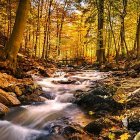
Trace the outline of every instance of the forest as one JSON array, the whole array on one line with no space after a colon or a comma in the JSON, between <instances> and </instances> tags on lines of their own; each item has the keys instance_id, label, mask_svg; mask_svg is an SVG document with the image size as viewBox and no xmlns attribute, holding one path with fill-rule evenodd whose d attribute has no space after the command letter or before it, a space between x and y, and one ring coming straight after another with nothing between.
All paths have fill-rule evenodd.
<instances>
[{"instance_id":1,"label":"forest","mask_svg":"<svg viewBox=\"0 0 140 140\"><path fill-rule=\"evenodd\" d=\"M140 140L140 61L140 0L0 0L0 140Z\"/></svg>"}]
</instances>

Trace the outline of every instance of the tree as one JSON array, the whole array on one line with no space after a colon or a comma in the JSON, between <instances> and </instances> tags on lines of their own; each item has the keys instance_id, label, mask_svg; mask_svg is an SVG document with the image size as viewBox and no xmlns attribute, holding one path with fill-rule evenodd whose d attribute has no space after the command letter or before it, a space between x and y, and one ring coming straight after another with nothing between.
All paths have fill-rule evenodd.
<instances>
[{"instance_id":1,"label":"tree","mask_svg":"<svg viewBox=\"0 0 140 140\"><path fill-rule=\"evenodd\" d=\"M126 13L127 3L128 3L127 0L123 0L122 2L123 4L123 8L122 12L120 12L121 28L120 26L120 37L121 41L120 39L120 44L122 52L123 57L126 53L125 52L125 47L128 55L128 50L125 38L125 27L124 20L126 16L127 12Z\"/></svg>"},{"instance_id":2,"label":"tree","mask_svg":"<svg viewBox=\"0 0 140 140\"><path fill-rule=\"evenodd\" d=\"M140 59L140 14L137 21L137 27L136 34L136 38L137 52L137 58Z\"/></svg>"},{"instance_id":3,"label":"tree","mask_svg":"<svg viewBox=\"0 0 140 140\"><path fill-rule=\"evenodd\" d=\"M6 61L9 67L13 70L17 69L16 68L17 59L17 55L19 51L21 42L22 42L23 35L26 24L28 12L29 12L30 4L30 0L20 0L19 3L16 15L15 23L13 29L12 33L5 49L5 57L7 61Z\"/></svg>"},{"instance_id":4,"label":"tree","mask_svg":"<svg viewBox=\"0 0 140 140\"><path fill-rule=\"evenodd\" d=\"M105 60L105 50L103 42L103 32L104 18L104 0L100 0L97 2L98 16L98 30L97 45L97 60L99 63L103 63Z\"/></svg>"}]
</instances>

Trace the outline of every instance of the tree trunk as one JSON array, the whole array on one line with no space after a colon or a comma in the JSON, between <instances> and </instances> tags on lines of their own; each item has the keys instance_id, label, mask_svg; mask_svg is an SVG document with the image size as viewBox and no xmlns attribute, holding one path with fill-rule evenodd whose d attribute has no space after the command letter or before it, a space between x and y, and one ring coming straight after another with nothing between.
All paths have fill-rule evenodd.
<instances>
[{"instance_id":1,"label":"tree trunk","mask_svg":"<svg viewBox=\"0 0 140 140\"><path fill-rule=\"evenodd\" d=\"M15 70L16 66L17 59L17 55L19 51L20 47L20 43L22 42L23 35L26 24L28 12L30 7L30 0L20 0L19 3L19 5L17 11L15 22L11 36L7 44L5 51L5 56L7 60L8 63L7 63L9 67L13 70Z\"/></svg>"},{"instance_id":2,"label":"tree trunk","mask_svg":"<svg viewBox=\"0 0 140 140\"><path fill-rule=\"evenodd\" d=\"M49 2L48 15L47 19L48 17L47 22L47 26L46 33L47 31L46 38L46 48L45 59L47 60L49 56L50 50L50 33L51 19L51 9L53 1L54 0L50 0Z\"/></svg>"},{"instance_id":3,"label":"tree trunk","mask_svg":"<svg viewBox=\"0 0 140 140\"><path fill-rule=\"evenodd\" d=\"M121 38L120 43L121 48L122 56L126 56L125 55L127 51L127 57L128 55L128 50L127 45L125 39L125 27L124 20L127 13L126 11L127 5L127 0L123 0L123 10L120 16L121 23L120 32L120 40Z\"/></svg>"},{"instance_id":4,"label":"tree trunk","mask_svg":"<svg viewBox=\"0 0 140 140\"><path fill-rule=\"evenodd\" d=\"M100 64L104 62L105 60L105 51L103 43L103 31L104 17L104 0L99 0L99 2L97 2L98 14L98 30L97 45L97 53L96 51L97 58L97 62L101 63Z\"/></svg>"},{"instance_id":5,"label":"tree trunk","mask_svg":"<svg viewBox=\"0 0 140 140\"><path fill-rule=\"evenodd\" d=\"M36 34L35 48L35 56L36 58L38 54L39 55L38 51L39 53L39 45L38 41L39 43L40 33L40 0L38 2L38 8L37 17L37 21Z\"/></svg>"},{"instance_id":6,"label":"tree trunk","mask_svg":"<svg viewBox=\"0 0 140 140\"><path fill-rule=\"evenodd\" d=\"M136 37L137 47L137 58L140 59L140 14L138 18L137 29Z\"/></svg>"},{"instance_id":7,"label":"tree trunk","mask_svg":"<svg viewBox=\"0 0 140 140\"><path fill-rule=\"evenodd\" d=\"M113 24L111 20L111 3L108 7L108 15L110 28L112 35L115 48L116 55L115 58L117 65L118 63L118 59L119 53L117 47L117 45L114 33L113 28ZM113 15L114 15L114 14L113 13Z\"/></svg>"}]
</instances>

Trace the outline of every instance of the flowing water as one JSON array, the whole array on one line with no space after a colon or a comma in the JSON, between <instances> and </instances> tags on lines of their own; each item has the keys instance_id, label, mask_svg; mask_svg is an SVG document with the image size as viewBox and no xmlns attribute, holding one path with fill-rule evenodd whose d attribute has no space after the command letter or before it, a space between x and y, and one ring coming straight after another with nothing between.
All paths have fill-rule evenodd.
<instances>
[{"instance_id":1,"label":"flowing water","mask_svg":"<svg viewBox=\"0 0 140 140\"><path fill-rule=\"evenodd\" d=\"M73 94L77 91L87 91L91 89L95 81L99 80L108 76L108 73L103 73L91 70L85 71L74 72L66 73L59 70L60 71L56 72L52 78L40 78L36 76L33 76L35 83L36 83L42 86L44 92L43 96L48 98L51 100L46 100L45 103L28 105L17 107L11 108L11 110L9 114L5 117L5 119L0 121L0 140L66 140L60 135L53 135L55 132L55 134L59 134L59 129L55 126L61 126L61 129L65 128L69 122L77 123L78 124L82 126L83 126L91 121L88 117L77 105L73 104L74 98Z\"/></svg>"}]
</instances>

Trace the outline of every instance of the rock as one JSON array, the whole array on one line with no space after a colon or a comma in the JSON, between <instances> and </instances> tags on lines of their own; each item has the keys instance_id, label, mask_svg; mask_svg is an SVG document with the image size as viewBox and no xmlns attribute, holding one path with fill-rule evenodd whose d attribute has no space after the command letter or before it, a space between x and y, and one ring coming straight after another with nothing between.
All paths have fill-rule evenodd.
<instances>
[{"instance_id":1,"label":"rock","mask_svg":"<svg viewBox=\"0 0 140 140\"><path fill-rule=\"evenodd\" d=\"M67 81L64 80L58 81L58 83L63 84L72 84L76 82L68 79Z\"/></svg>"},{"instance_id":2,"label":"rock","mask_svg":"<svg viewBox=\"0 0 140 140\"><path fill-rule=\"evenodd\" d=\"M103 128L103 124L95 121L90 123L86 126L85 127L84 129L86 129L84 130L91 134L99 135Z\"/></svg>"},{"instance_id":3,"label":"rock","mask_svg":"<svg viewBox=\"0 0 140 140\"><path fill-rule=\"evenodd\" d=\"M17 96L21 96L22 94L22 92L18 86L15 86L14 91L15 92Z\"/></svg>"},{"instance_id":4,"label":"rock","mask_svg":"<svg viewBox=\"0 0 140 140\"><path fill-rule=\"evenodd\" d=\"M40 96L38 97L40 97L40 101L43 102L47 101L48 99L44 97Z\"/></svg>"},{"instance_id":5,"label":"rock","mask_svg":"<svg viewBox=\"0 0 140 140\"><path fill-rule=\"evenodd\" d=\"M71 102L73 103L75 101L75 97L72 95L74 94L66 93L62 95L58 95L56 98L56 101L58 101L62 103L66 103Z\"/></svg>"},{"instance_id":6,"label":"rock","mask_svg":"<svg viewBox=\"0 0 140 140\"><path fill-rule=\"evenodd\" d=\"M108 130L110 126L111 127L115 125L110 119L104 118L99 118L101 119L96 119L96 120L90 123L84 127L84 130L91 134L99 135L104 128L108 128Z\"/></svg>"},{"instance_id":7,"label":"rock","mask_svg":"<svg viewBox=\"0 0 140 140\"><path fill-rule=\"evenodd\" d=\"M40 95L47 99L52 100L54 100L56 96L55 94L45 92Z\"/></svg>"},{"instance_id":8,"label":"rock","mask_svg":"<svg viewBox=\"0 0 140 140\"><path fill-rule=\"evenodd\" d=\"M114 112L118 110L122 109L122 105L119 103L118 103L113 99L113 95L115 92L113 88L108 86L97 86L97 87L92 90L93 91L78 93L79 94L75 94L76 99L75 103L76 103L81 106L87 108L89 108L94 111L99 111L103 110L109 112Z\"/></svg>"},{"instance_id":9,"label":"rock","mask_svg":"<svg viewBox=\"0 0 140 140\"><path fill-rule=\"evenodd\" d=\"M73 136L72 136L67 140L89 140L81 137L83 136L79 136L78 134Z\"/></svg>"},{"instance_id":10,"label":"rock","mask_svg":"<svg viewBox=\"0 0 140 140\"><path fill-rule=\"evenodd\" d=\"M135 136L134 140L140 140L140 132Z\"/></svg>"},{"instance_id":11,"label":"rock","mask_svg":"<svg viewBox=\"0 0 140 140\"><path fill-rule=\"evenodd\" d=\"M13 92L7 92L8 94L14 97L17 97L15 93Z\"/></svg>"},{"instance_id":12,"label":"rock","mask_svg":"<svg viewBox=\"0 0 140 140\"><path fill-rule=\"evenodd\" d=\"M21 96L22 94L22 93L21 89L17 86L13 84L10 85L4 89L9 92L13 92L16 93L17 96Z\"/></svg>"},{"instance_id":13,"label":"rock","mask_svg":"<svg viewBox=\"0 0 140 140\"><path fill-rule=\"evenodd\" d=\"M128 71L128 75L133 78L135 78L139 75L138 74L133 68L132 70Z\"/></svg>"},{"instance_id":14,"label":"rock","mask_svg":"<svg viewBox=\"0 0 140 140\"><path fill-rule=\"evenodd\" d=\"M34 89L33 85L24 85L24 90L25 88L24 93L24 94L28 94L28 95L33 93L33 89Z\"/></svg>"},{"instance_id":15,"label":"rock","mask_svg":"<svg viewBox=\"0 0 140 140\"><path fill-rule=\"evenodd\" d=\"M65 79L57 81L53 81L53 83L58 84L71 84L75 83L75 80Z\"/></svg>"},{"instance_id":16,"label":"rock","mask_svg":"<svg viewBox=\"0 0 140 140\"><path fill-rule=\"evenodd\" d=\"M134 63L132 63L134 64L130 67L137 71L139 72L140 70L140 61L138 61Z\"/></svg>"},{"instance_id":17,"label":"rock","mask_svg":"<svg viewBox=\"0 0 140 140\"><path fill-rule=\"evenodd\" d=\"M7 92L3 91L5 90L0 89L0 102L6 105L19 105L20 103L20 101L15 97L11 95Z\"/></svg>"},{"instance_id":18,"label":"rock","mask_svg":"<svg viewBox=\"0 0 140 140\"><path fill-rule=\"evenodd\" d=\"M39 86L33 83L27 84L29 83L25 84L22 84L18 85L19 88L22 93L21 96L22 94L25 95L31 95L32 93L40 95L42 92L42 88Z\"/></svg>"},{"instance_id":19,"label":"rock","mask_svg":"<svg viewBox=\"0 0 140 140\"><path fill-rule=\"evenodd\" d=\"M63 135L67 136L71 136L76 133L79 133L79 131L75 128L72 126L68 126L64 128Z\"/></svg>"},{"instance_id":20,"label":"rock","mask_svg":"<svg viewBox=\"0 0 140 140\"><path fill-rule=\"evenodd\" d=\"M9 112L9 108L3 104L1 102L0 105L0 116L6 114L4 113L8 113Z\"/></svg>"},{"instance_id":21,"label":"rock","mask_svg":"<svg viewBox=\"0 0 140 140\"><path fill-rule=\"evenodd\" d=\"M12 77L12 76L5 73L1 73L0 71L0 88L4 88L9 86L9 84L16 81L16 79Z\"/></svg>"},{"instance_id":22,"label":"rock","mask_svg":"<svg viewBox=\"0 0 140 140\"><path fill-rule=\"evenodd\" d=\"M29 104L33 102L45 102L47 99L38 95L33 93L34 94L28 95L23 95L19 97L19 99L22 103Z\"/></svg>"},{"instance_id":23,"label":"rock","mask_svg":"<svg viewBox=\"0 0 140 140\"><path fill-rule=\"evenodd\" d=\"M131 110L131 113L128 117L128 129L131 130L139 132L140 130L140 115L139 108L138 108L134 110Z\"/></svg>"},{"instance_id":24,"label":"rock","mask_svg":"<svg viewBox=\"0 0 140 140\"><path fill-rule=\"evenodd\" d=\"M122 77L126 77L128 75L127 72L123 71L113 71L112 75L115 76Z\"/></svg>"},{"instance_id":25,"label":"rock","mask_svg":"<svg viewBox=\"0 0 140 140\"><path fill-rule=\"evenodd\" d=\"M41 68L42 67L38 68L39 73L43 76L46 77L50 77L50 76L47 71L47 69Z\"/></svg>"},{"instance_id":26,"label":"rock","mask_svg":"<svg viewBox=\"0 0 140 140\"><path fill-rule=\"evenodd\" d=\"M84 132L83 128L82 128L78 125L76 124L73 126L70 125L65 127L63 131L63 134L62 135L68 140L90 140L90 137Z\"/></svg>"},{"instance_id":27,"label":"rock","mask_svg":"<svg viewBox=\"0 0 140 140\"><path fill-rule=\"evenodd\" d=\"M43 135L43 134L39 136L35 139L38 140L66 140L66 139L59 135Z\"/></svg>"},{"instance_id":28,"label":"rock","mask_svg":"<svg viewBox=\"0 0 140 140\"><path fill-rule=\"evenodd\" d=\"M127 106L129 108L136 107L140 107L140 89L138 89L133 92L131 94L128 98L127 101L128 99Z\"/></svg>"}]
</instances>

